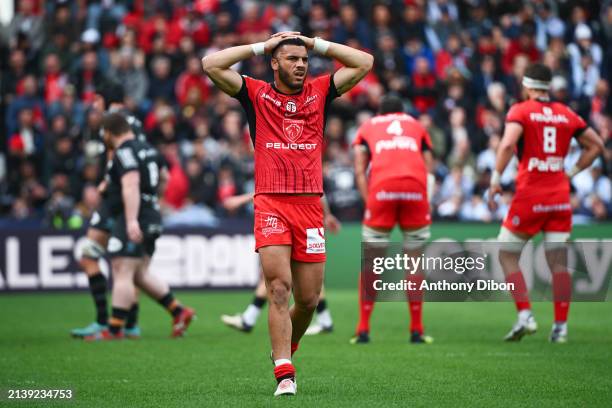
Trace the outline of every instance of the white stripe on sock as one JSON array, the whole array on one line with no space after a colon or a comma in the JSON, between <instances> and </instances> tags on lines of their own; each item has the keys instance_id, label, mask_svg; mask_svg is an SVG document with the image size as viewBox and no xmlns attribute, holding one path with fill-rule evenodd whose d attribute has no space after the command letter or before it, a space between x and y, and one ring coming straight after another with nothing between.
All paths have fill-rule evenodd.
<instances>
[{"instance_id":1,"label":"white stripe on sock","mask_svg":"<svg viewBox=\"0 0 612 408\"><path fill-rule=\"evenodd\" d=\"M279 359L274 361L275 367L277 367L284 364L291 364L291 360L289 359Z\"/></svg>"}]
</instances>

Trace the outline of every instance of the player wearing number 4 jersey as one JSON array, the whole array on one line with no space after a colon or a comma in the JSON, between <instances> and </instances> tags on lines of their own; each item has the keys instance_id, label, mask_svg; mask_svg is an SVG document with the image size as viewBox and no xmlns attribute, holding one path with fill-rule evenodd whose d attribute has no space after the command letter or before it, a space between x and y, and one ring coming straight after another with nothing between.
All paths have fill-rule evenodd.
<instances>
[{"instance_id":1,"label":"player wearing number 4 jersey","mask_svg":"<svg viewBox=\"0 0 612 408\"><path fill-rule=\"evenodd\" d=\"M428 173L428 167L432 166L431 143L429 135L420 123L409 115L404 113L401 99L388 95L381 100L380 114L369 120L360 127L354 141L356 182L366 206L363 223L362 236L363 242L376 243L367 250L371 256L385 256L391 231L398 223L404 235L404 249L407 255L417 257L421 255L423 245L430 235L429 226L431 222L429 202L435 180L433 175ZM361 272L359 290L359 311L360 315L355 337L351 339L351 343L369 343L369 321L373 310L376 293L373 289L373 283L376 278L372 271L366 269ZM422 300L423 294L421 290L412 290L407 293L411 318L410 326L411 343L430 343L432 338L425 335L422 322ZM419 288L423 277L420 272L406 276L408 280L413 281Z\"/></svg>"},{"instance_id":2,"label":"player wearing number 4 jersey","mask_svg":"<svg viewBox=\"0 0 612 408\"><path fill-rule=\"evenodd\" d=\"M229 48L206 56L202 61L204 71L221 90L238 99L246 112L255 151L255 229L256 249L259 253L269 298L269 327L277 388L275 395L292 395L296 394L295 369L291 359L309 324L317 304L323 280L325 253L325 242L320 197L323 193L322 170L323 134L327 109L334 98L347 91L360 81L373 66L373 57L365 52L317 38L307 38L296 32L275 33L267 42ZM271 55L271 67L274 73L274 81L270 83L240 75L229 68L237 62L261 54ZM345 66L332 74L306 81L309 49L337 60ZM294 305L289 309L289 298L293 291Z\"/></svg>"},{"instance_id":3,"label":"player wearing number 4 jersey","mask_svg":"<svg viewBox=\"0 0 612 408\"><path fill-rule=\"evenodd\" d=\"M519 166L514 197L507 215L504 220L498 239L503 244L500 249L499 258L508 283L514 284L513 296L518 312L518 320L504 340L518 342L524 335L534 333L538 327L531 312L527 287L519 267L519 259L524 244L532 237L540 232L544 233L546 259L552 274L554 309L554 323L550 338L551 342L560 343L567 341L567 323L572 283L567 268L567 255L565 244L570 238L572 220L569 179L590 165L603 150L603 144L599 136L576 114L564 104L551 101L548 95L551 73L550 69L541 64L533 64L526 70L522 83L528 100L515 104L508 113L504 135L497 153L495 171L492 175L489 197L491 207L495 207L495 195L501 191L500 177L516 149L519 160ZM576 138L582 148L581 156L573 168L565 173L564 162L572 138Z\"/></svg>"}]
</instances>

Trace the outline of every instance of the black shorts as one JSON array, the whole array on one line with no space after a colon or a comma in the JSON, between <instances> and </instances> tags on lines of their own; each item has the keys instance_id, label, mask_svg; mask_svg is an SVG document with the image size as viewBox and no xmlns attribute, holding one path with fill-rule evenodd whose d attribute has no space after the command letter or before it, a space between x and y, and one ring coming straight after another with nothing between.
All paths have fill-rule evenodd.
<instances>
[{"instance_id":1,"label":"black shorts","mask_svg":"<svg viewBox=\"0 0 612 408\"><path fill-rule=\"evenodd\" d=\"M109 240L107 249L109 257L132 257L139 258L145 256L153 257L155 249L155 242L162 232L161 221L161 217L158 211L141 208L139 219L140 227L143 234L143 240L140 244L128 240L126 222L124 215L118 217L112 231L111 237Z\"/></svg>"},{"instance_id":2,"label":"black shorts","mask_svg":"<svg viewBox=\"0 0 612 408\"><path fill-rule=\"evenodd\" d=\"M89 228L92 228L100 230L108 234L110 234L113 229L114 222L114 218L111 214L110 204L104 197L100 203L98 207L91 216L89 224Z\"/></svg>"}]
</instances>

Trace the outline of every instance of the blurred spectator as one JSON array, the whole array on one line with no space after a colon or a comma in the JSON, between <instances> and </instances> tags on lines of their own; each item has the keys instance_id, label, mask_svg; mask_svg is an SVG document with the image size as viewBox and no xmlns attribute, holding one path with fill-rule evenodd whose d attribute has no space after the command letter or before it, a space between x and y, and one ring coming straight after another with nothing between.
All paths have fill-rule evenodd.
<instances>
[{"instance_id":1,"label":"blurred spectator","mask_svg":"<svg viewBox=\"0 0 612 408\"><path fill-rule=\"evenodd\" d=\"M21 0L17 2L17 11L10 23L8 29L9 41L12 47L16 47L26 50L30 49L32 52L36 52L42 45L44 40L43 18L35 13L35 7L34 0Z\"/></svg>"},{"instance_id":2,"label":"blurred spectator","mask_svg":"<svg viewBox=\"0 0 612 408\"><path fill-rule=\"evenodd\" d=\"M519 55L523 55L527 56L530 62L537 62L540 57L540 53L535 45L534 34L534 28L530 25L524 25L521 31L518 39L510 41L508 48L503 55L502 66L505 72L509 73L512 71L515 59Z\"/></svg>"},{"instance_id":3,"label":"blurred spectator","mask_svg":"<svg viewBox=\"0 0 612 408\"><path fill-rule=\"evenodd\" d=\"M286 31L296 31L301 32L301 24L299 18L293 14L293 10L289 4L279 4L276 8L276 15L271 25L274 33Z\"/></svg>"},{"instance_id":4,"label":"blurred spectator","mask_svg":"<svg viewBox=\"0 0 612 408\"><path fill-rule=\"evenodd\" d=\"M43 134L37 128L34 123L34 113L32 109L28 108L22 108L18 114L18 123L16 131L9 138L8 143L9 163L16 164L23 160L32 160L36 165L38 174L41 174L42 167L45 149Z\"/></svg>"},{"instance_id":5,"label":"blurred spectator","mask_svg":"<svg viewBox=\"0 0 612 408\"><path fill-rule=\"evenodd\" d=\"M372 47L370 40L370 33L368 25L364 20L360 18L354 5L350 4L343 4L340 9L339 14L339 19L338 24L335 25L331 39L332 41L344 44L351 38L357 39L362 47L371 51Z\"/></svg>"},{"instance_id":6,"label":"blurred spectator","mask_svg":"<svg viewBox=\"0 0 612 408\"><path fill-rule=\"evenodd\" d=\"M435 70L436 76L442 80L446 80L447 73L450 67L457 69L461 72L463 76L468 77L469 73L468 64L469 64L468 55L464 50L462 46L461 40L457 34L450 34L445 41L446 47L437 53L435 59Z\"/></svg>"},{"instance_id":7,"label":"blurred spectator","mask_svg":"<svg viewBox=\"0 0 612 408\"><path fill-rule=\"evenodd\" d=\"M55 101L48 107L47 114L48 120L60 115L70 119L71 124L74 126L74 133L78 133L84 125L85 115L85 110L81 102L75 99L75 88L71 85L67 85L62 90L60 99Z\"/></svg>"},{"instance_id":8,"label":"blurred spectator","mask_svg":"<svg viewBox=\"0 0 612 408\"><path fill-rule=\"evenodd\" d=\"M455 4L440 4L446 2L443 0L429 2L429 20L434 22L433 25L433 43L432 48L437 52L442 51L445 43L446 45L451 35L457 35L460 31L460 25L457 19L457 8Z\"/></svg>"},{"instance_id":9,"label":"blurred spectator","mask_svg":"<svg viewBox=\"0 0 612 408\"><path fill-rule=\"evenodd\" d=\"M22 110L28 110L30 114L29 120L31 126L37 126L40 130L44 129L44 101L38 95L36 80L33 75L27 75L23 80L17 90L17 95L8 106L5 121L6 119L7 133L10 135L17 131L18 127L23 125L18 123Z\"/></svg>"},{"instance_id":10,"label":"blurred spectator","mask_svg":"<svg viewBox=\"0 0 612 408\"><path fill-rule=\"evenodd\" d=\"M199 58L194 55L188 58L187 63L186 71L181 74L176 81L175 92L176 98L180 105L184 105L193 100L205 102L209 96L210 90L208 83L201 71L202 70Z\"/></svg>"},{"instance_id":11,"label":"blurred spectator","mask_svg":"<svg viewBox=\"0 0 612 408\"><path fill-rule=\"evenodd\" d=\"M437 83L436 76L431 69L429 62L425 57L416 58L415 64L415 68L411 78L411 87L410 85L411 100L414 107L419 114L427 113L436 105L437 87Z\"/></svg>"},{"instance_id":12,"label":"blurred spectator","mask_svg":"<svg viewBox=\"0 0 612 408\"><path fill-rule=\"evenodd\" d=\"M144 69L144 58L141 53L134 53L134 49L124 48L118 52L117 60L109 71L109 75L115 81L122 84L126 97L126 105L133 110L139 109L142 105L146 97L149 85L149 81L146 73Z\"/></svg>"},{"instance_id":13,"label":"blurred spectator","mask_svg":"<svg viewBox=\"0 0 612 408\"><path fill-rule=\"evenodd\" d=\"M58 56L53 53L49 53L45 58L44 67L43 86L44 100L47 105L51 104L57 101L61 98L64 89L67 85L68 76L63 72L61 72L61 64Z\"/></svg>"},{"instance_id":14,"label":"blurred spectator","mask_svg":"<svg viewBox=\"0 0 612 408\"><path fill-rule=\"evenodd\" d=\"M95 94L102 88L107 80L106 76L99 67L98 62L98 56L96 52L91 50L85 52L82 59L81 65L75 72L71 81L74 84L77 91L77 96L83 103L88 104L92 102Z\"/></svg>"},{"instance_id":15,"label":"blurred spectator","mask_svg":"<svg viewBox=\"0 0 612 408\"><path fill-rule=\"evenodd\" d=\"M172 104L175 100L175 80L172 76L171 68L171 60L165 56L158 56L153 59L152 64L151 83L153 85L148 87L148 92L147 97L152 102L160 99Z\"/></svg>"}]
</instances>

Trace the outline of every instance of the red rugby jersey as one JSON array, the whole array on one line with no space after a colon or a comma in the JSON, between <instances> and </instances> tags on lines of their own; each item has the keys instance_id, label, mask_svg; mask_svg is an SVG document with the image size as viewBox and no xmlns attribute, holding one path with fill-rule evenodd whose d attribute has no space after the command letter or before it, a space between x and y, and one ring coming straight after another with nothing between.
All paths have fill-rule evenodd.
<instances>
[{"instance_id":1,"label":"red rugby jersey","mask_svg":"<svg viewBox=\"0 0 612 408\"><path fill-rule=\"evenodd\" d=\"M518 173L516 181L516 194L531 195L554 197L556 198L560 195L569 200L569 182L564 170L564 159L568 152L572 137L580 136L587 127L586 122L563 103L538 100L529 100L513 105L507 114L506 123L513 122L519 123L524 130L517 146L517 155L519 159Z\"/></svg>"},{"instance_id":2,"label":"red rugby jersey","mask_svg":"<svg viewBox=\"0 0 612 408\"><path fill-rule=\"evenodd\" d=\"M272 84L245 76L240 91L234 97L238 99L246 112L255 153L255 193L323 193L322 170L323 136L327 111L331 102L338 94L331 75L325 75L305 82L301 91L295 94L283 94Z\"/></svg>"},{"instance_id":3,"label":"red rugby jersey","mask_svg":"<svg viewBox=\"0 0 612 408\"><path fill-rule=\"evenodd\" d=\"M431 140L425 128L410 115L403 113L392 113L373 117L360 126L353 145L365 145L370 155L369 185L373 187L388 180L394 180L406 178L412 178L427 188L427 170L422 154L422 150L431 150Z\"/></svg>"}]
</instances>

